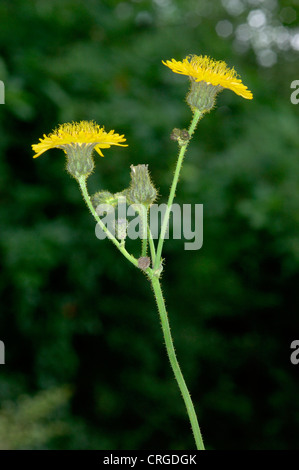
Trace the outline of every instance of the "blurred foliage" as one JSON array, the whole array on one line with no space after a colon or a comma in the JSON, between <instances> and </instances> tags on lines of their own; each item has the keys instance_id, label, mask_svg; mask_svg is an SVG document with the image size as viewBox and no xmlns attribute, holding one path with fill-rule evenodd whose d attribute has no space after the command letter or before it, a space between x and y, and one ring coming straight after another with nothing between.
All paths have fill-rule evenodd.
<instances>
[{"instance_id":1,"label":"blurred foliage","mask_svg":"<svg viewBox=\"0 0 299 470\"><path fill-rule=\"evenodd\" d=\"M39 448L43 443L48 441L55 436L63 434L67 432L67 425L57 419L57 409L67 402L70 394L67 388L59 388L40 392L33 397L23 396L19 396L17 404L10 402L4 402L0 414L0 450L14 450Z\"/></svg>"},{"instance_id":2,"label":"blurred foliage","mask_svg":"<svg viewBox=\"0 0 299 470\"><path fill-rule=\"evenodd\" d=\"M30 145L64 121L90 119L126 135L130 147L108 149L89 181L90 193L100 190L118 191L129 185L130 164L148 163L152 178L165 202L178 148L168 137L174 127L187 127L191 112L184 102L188 79L173 74L160 63L162 59L185 57L188 53L207 54L234 66L255 97L249 102L226 90L219 95L217 108L202 120L188 152L177 193L177 203L204 203L204 245L199 252L183 251L183 239L165 242L164 290L178 356L197 409L207 448L230 449L298 449L299 409L297 398L298 370L290 362L290 344L298 332L299 239L298 234L299 179L298 144L298 107L290 103L290 83L298 78L298 0L164 0L146 1L18 0L0 3L0 78L5 84L5 105L0 106L0 213L1 297L0 338L6 345L6 363L0 369L0 406L10 424L4 425L8 433L28 425L20 404L8 415L4 403L17 403L20 395L34 396L69 382L74 392L70 407L64 410L60 420L66 433L54 437L56 418L40 429L39 418L31 429L40 435L40 448L71 449L186 449L194 446L184 406L168 364L154 300L143 276L123 259L108 241L98 241L94 234L95 225L83 202L75 181L65 173L63 152L54 150L33 161ZM0 448L32 445L24 438L24 442L0 441ZM33 419L48 416L51 406L45 406ZM39 448L36 439L31 447Z\"/></svg>"}]
</instances>

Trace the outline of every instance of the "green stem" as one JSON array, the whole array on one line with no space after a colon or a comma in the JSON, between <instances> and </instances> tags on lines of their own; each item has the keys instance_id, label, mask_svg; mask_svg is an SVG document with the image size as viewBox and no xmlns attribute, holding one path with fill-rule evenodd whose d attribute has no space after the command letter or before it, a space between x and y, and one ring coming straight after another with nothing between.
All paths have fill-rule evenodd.
<instances>
[{"instance_id":1,"label":"green stem","mask_svg":"<svg viewBox=\"0 0 299 470\"><path fill-rule=\"evenodd\" d=\"M147 230L148 222L147 224L148 216L148 210L144 208L144 209L140 215L141 219L142 227L142 252L141 256L144 257L146 257L147 253L147 247L148 243Z\"/></svg>"},{"instance_id":2,"label":"green stem","mask_svg":"<svg viewBox=\"0 0 299 470\"><path fill-rule=\"evenodd\" d=\"M180 368L176 355L171 334L169 322L164 300L161 289L160 283L158 278L154 276L151 280L155 296L157 303L162 326L163 333L168 356L177 382L183 397L190 421L196 444L197 450L204 450L204 446L201 433L198 422L193 403Z\"/></svg>"},{"instance_id":3,"label":"green stem","mask_svg":"<svg viewBox=\"0 0 299 470\"><path fill-rule=\"evenodd\" d=\"M155 265L156 253L155 247L152 235L149 224L147 228L148 232L148 235L150 250L152 262L152 266L154 266Z\"/></svg>"},{"instance_id":4,"label":"green stem","mask_svg":"<svg viewBox=\"0 0 299 470\"><path fill-rule=\"evenodd\" d=\"M156 260L155 269L158 269L161 263L161 257L163 245L168 224L172 205L181 169L185 153L188 146L189 141L181 146L171 187L166 210L162 225L158 244ZM190 126L188 130L189 135L192 136L194 132L198 122L202 115L201 111L195 111Z\"/></svg>"},{"instance_id":5,"label":"green stem","mask_svg":"<svg viewBox=\"0 0 299 470\"><path fill-rule=\"evenodd\" d=\"M118 241L102 222L91 202L88 192L86 184L86 178L83 176L78 179L80 188L82 192L83 197L91 213L101 228L107 235L107 236L114 244L123 255L134 265L138 268L138 262L135 257L128 253L125 248L123 243L119 243Z\"/></svg>"}]
</instances>

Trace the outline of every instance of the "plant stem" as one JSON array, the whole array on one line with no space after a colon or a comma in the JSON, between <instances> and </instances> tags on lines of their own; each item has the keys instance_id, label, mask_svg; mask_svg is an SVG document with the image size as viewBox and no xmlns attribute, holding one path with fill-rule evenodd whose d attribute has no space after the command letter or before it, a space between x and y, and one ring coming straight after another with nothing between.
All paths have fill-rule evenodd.
<instances>
[{"instance_id":1,"label":"plant stem","mask_svg":"<svg viewBox=\"0 0 299 470\"><path fill-rule=\"evenodd\" d=\"M161 263L161 257L163 245L168 224L172 205L181 169L185 153L188 146L190 140L181 146L171 187L169 196L167 204L167 208L164 216L160 234L158 245L156 258L155 269L158 269ZM194 114L188 132L191 138L194 132L198 122L202 115L202 113L198 110L194 112Z\"/></svg>"},{"instance_id":2,"label":"plant stem","mask_svg":"<svg viewBox=\"0 0 299 470\"><path fill-rule=\"evenodd\" d=\"M148 235L150 250L152 262L152 266L156 265L155 264L156 252L154 243L151 231L149 224L148 223L147 232L148 230Z\"/></svg>"},{"instance_id":3,"label":"plant stem","mask_svg":"<svg viewBox=\"0 0 299 470\"><path fill-rule=\"evenodd\" d=\"M142 215L143 234L142 245L142 256L146 256L147 246L147 237L149 240L152 262L155 269L148 268L146 271L151 282L156 300L160 317L167 352L171 365L173 371L184 401L190 421L197 449L204 450L204 445L193 403L186 384L177 359L172 339L168 317L157 271L160 267L162 259L161 258L163 245L168 224L172 205L185 153L190 139L186 143L181 146L171 187L166 210L161 229L157 250L157 253L147 221L147 216ZM133 264L138 268L138 260L127 252L123 241L120 243L102 222L91 202L86 185L86 178L81 176L78 180L84 199L91 213L99 225L122 254ZM188 132L191 139L198 122L202 115L199 111L195 111Z\"/></svg>"},{"instance_id":4,"label":"plant stem","mask_svg":"<svg viewBox=\"0 0 299 470\"><path fill-rule=\"evenodd\" d=\"M147 224L148 218L148 209L145 209L143 206L143 211L141 211L140 218L141 216L142 232L142 251L141 255L142 257L146 257L147 253L148 238L147 234L147 230L148 222Z\"/></svg>"},{"instance_id":5,"label":"plant stem","mask_svg":"<svg viewBox=\"0 0 299 470\"><path fill-rule=\"evenodd\" d=\"M88 192L86 184L86 178L83 176L78 179L80 188L82 192L83 197L91 213L101 228L107 235L107 236L114 244L123 255L134 265L138 268L138 262L136 258L127 252L125 248L123 243L119 243L117 239L114 236L103 223L97 213L91 202Z\"/></svg>"},{"instance_id":6,"label":"plant stem","mask_svg":"<svg viewBox=\"0 0 299 470\"><path fill-rule=\"evenodd\" d=\"M169 322L164 300L159 280L155 275L151 280L158 308L162 326L167 352L171 365L173 371L184 400L190 421L196 444L197 450L204 450L204 446L201 433L198 422L193 403L180 368L176 355L171 334Z\"/></svg>"}]
</instances>

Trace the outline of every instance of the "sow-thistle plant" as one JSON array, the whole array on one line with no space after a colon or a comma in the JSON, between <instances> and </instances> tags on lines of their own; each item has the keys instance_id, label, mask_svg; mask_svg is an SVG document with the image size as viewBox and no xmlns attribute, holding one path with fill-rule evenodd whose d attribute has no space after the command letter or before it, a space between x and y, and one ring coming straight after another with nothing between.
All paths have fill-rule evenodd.
<instances>
[{"instance_id":1,"label":"sow-thistle plant","mask_svg":"<svg viewBox=\"0 0 299 470\"><path fill-rule=\"evenodd\" d=\"M153 289L159 312L167 353L179 388L182 394L191 425L197 449L204 450L204 445L195 410L175 352L166 308L161 288L160 279L164 263L162 252L172 206L183 161L186 151L198 123L202 116L214 107L217 94L224 89L229 89L246 99L252 99L252 94L242 82L234 69L230 69L224 61L216 61L206 56L189 55L181 61L171 60L161 61L175 73L188 76L190 83L190 88L186 100L192 111L193 115L190 125L188 129L174 129L171 134L171 139L177 141L179 149L179 153L171 186L166 209L159 234L158 242L155 244L148 219L149 210L157 197L157 191L151 180L147 163L131 167L131 182L129 187L115 194L105 190L100 190L92 196L89 195L86 182L94 167L93 151L103 156L102 149L107 149L114 145L119 146L125 146L126 138L112 130L108 132L93 121L85 121L63 124L47 136L43 136L38 143L32 146L35 153L34 158L53 148L61 148L66 154L66 169L77 181L81 190L83 197L91 213L99 226L124 257L137 268L144 272ZM98 208L104 206L106 213L113 211L120 202L131 205L140 217L142 231L140 256L136 257L126 249L127 220L121 217L114 221L114 230L110 230L105 224Z\"/></svg>"}]
</instances>

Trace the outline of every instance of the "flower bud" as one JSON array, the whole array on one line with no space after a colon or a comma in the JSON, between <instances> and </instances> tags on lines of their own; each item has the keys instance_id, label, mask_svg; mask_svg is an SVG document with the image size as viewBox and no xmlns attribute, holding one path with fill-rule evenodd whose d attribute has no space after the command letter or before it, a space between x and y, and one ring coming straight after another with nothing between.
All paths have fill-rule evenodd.
<instances>
[{"instance_id":1,"label":"flower bud","mask_svg":"<svg viewBox=\"0 0 299 470\"><path fill-rule=\"evenodd\" d=\"M157 196L157 191L153 185L151 181L147 164L141 164L136 166L131 165L131 184L129 188L126 192L127 199L130 204L142 204L148 208L155 200Z\"/></svg>"},{"instance_id":2,"label":"flower bud","mask_svg":"<svg viewBox=\"0 0 299 470\"><path fill-rule=\"evenodd\" d=\"M145 270L150 266L150 261L151 261L149 257L140 257L138 260L138 267L142 270L144 271Z\"/></svg>"},{"instance_id":3,"label":"flower bud","mask_svg":"<svg viewBox=\"0 0 299 470\"><path fill-rule=\"evenodd\" d=\"M186 144L190 139L190 137L189 133L186 129L182 129L174 128L170 136L171 140L177 141L180 146L182 146Z\"/></svg>"},{"instance_id":4,"label":"flower bud","mask_svg":"<svg viewBox=\"0 0 299 470\"><path fill-rule=\"evenodd\" d=\"M100 191L91 196L91 201L93 205L94 208L96 209L98 205L103 204L111 205L111 206L115 207L117 203L117 200L113 194L108 191Z\"/></svg>"}]
</instances>

